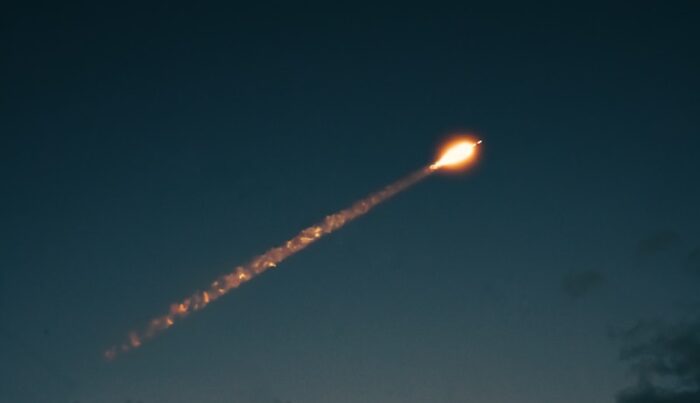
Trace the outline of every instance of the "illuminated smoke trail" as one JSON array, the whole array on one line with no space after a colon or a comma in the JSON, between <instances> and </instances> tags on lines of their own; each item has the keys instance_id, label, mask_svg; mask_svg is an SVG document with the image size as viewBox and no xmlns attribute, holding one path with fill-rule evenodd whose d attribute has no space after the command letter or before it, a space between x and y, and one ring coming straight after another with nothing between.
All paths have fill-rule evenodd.
<instances>
[{"instance_id":1,"label":"illuminated smoke trail","mask_svg":"<svg viewBox=\"0 0 700 403\"><path fill-rule=\"evenodd\" d=\"M321 222L305 229L282 245L268 250L245 265L237 267L230 273L222 275L210 284L207 289L195 293L178 303L172 304L168 312L151 320L143 330L129 332L126 342L111 347L104 352L105 359L111 360L118 355L139 347L143 342L152 338L169 328L177 321L190 315L191 313L202 309L215 300L298 252L322 237L339 229L349 222L367 213L370 209L420 181L437 170L463 166L473 154L476 147L482 141L474 142L462 139L449 145L438 160L429 166L407 176L355 203L348 208L324 218Z\"/></svg>"},{"instance_id":2,"label":"illuminated smoke trail","mask_svg":"<svg viewBox=\"0 0 700 403\"><path fill-rule=\"evenodd\" d=\"M355 203L350 207L328 216L318 223L305 229L282 245L270 249L247 264L236 268L231 272L221 276L211 283L206 290L197 292L180 302L171 305L168 313L152 319L142 331L133 331L128 334L128 340L120 345L113 346L105 351L104 356L109 360L113 359L117 354L126 352L140 346L144 341L152 338L170 327L177 321L186 317L191 313L202 309L231 290L259 275L308 246L325 235L336 231L347 223L364 214L377 205L418 182L435 171L436 167L427 167L397 181L381 190Z\"/></svg>"}]
</instances>

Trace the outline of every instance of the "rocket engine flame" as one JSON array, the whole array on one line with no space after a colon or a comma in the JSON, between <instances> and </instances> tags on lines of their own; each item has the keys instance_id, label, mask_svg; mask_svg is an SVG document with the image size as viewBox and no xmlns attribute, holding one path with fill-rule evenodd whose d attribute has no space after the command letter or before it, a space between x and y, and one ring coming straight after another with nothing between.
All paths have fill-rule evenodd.
<instances>
[{"instance_id":1,"label":"rocket engine flame","mask_svg":"<svg viewBox=\"0 0 700 403\"><path fill-rule=\"evenodd\" d=\"M476 146L482 143L482 139L475 143L468 140L459 140L454 143L449 145L437 161L428 167L432 170L436 170L445 167L460 167L470 159L474 153Z\"/></svg>"},{"instance_id":2,"label":"rocket engine flame","mask_svg":"<svg viewBox=\"0 0 700 403\"><path fill-rule=\"evenodd\" d=\"M461 166L474 154L474 149L481 141L475 142L463 139L448 145L447 149L436 162L399 180L379 191L370 195L347 208L326 217L318 223L305 229L281 245L270 249L261 255L227 273L220 276L202 291L198 291L179 302L171 304L167 312L150 320L146 326L140 330L134 330L128 333L125 341L109 348L103 353L106 360L112 360L118 355L140 347L144 342L155 337L192 313L200 310L227 293L277 265L289 257L304 249L322 237L339 229L351 221L365 214L376 206L422 180L439 169Z\"/></svg>"}]
</instances>

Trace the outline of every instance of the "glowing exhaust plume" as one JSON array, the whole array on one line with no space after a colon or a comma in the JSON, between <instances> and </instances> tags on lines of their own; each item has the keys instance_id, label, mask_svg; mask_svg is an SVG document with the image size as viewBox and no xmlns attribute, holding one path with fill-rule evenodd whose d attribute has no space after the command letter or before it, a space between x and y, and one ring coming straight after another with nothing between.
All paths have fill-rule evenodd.
<instances>
[{"instance_id":1,"label":"glowing exhaust plume","mask_svg":"<svg viewBox=\"0 0 700 403\"><path fill-rule=\"evenodd\" d=\"M448 149L437 162L412 174L357 202L348 208L326 217L320 222L303 230L297 235L281 245L270 249L245 265L235 268L232 272L222 275L214 281L203 291L198 291L181 301L171 305L167 313L150 320L143 330L129 332L126 342L111 347L104 352L105 359L110 360L121 354L141 346L143 342L150 339L174 325L175 322L190 315L191 313L202 309L225 294L280 263L322 237L335 231L356 218L363 215L377 205L416 183L441 168L459 164L470 157L477 143L458 143Z\"/></svg>"},{"instance_id":2,"label":"glowing exhaust plume","mask_svg":"<svg viewBox=\"0 0 700 403\"><path fill-rule=\"evenodd\" d=\"M459 167L468 161L474 153L476 146L482 143L481 139L475 143L468 140L460 140L452 144L451 143L438 160L429 167L430 169L435 170L445 167Z\"/></svg>"}]
</instances>

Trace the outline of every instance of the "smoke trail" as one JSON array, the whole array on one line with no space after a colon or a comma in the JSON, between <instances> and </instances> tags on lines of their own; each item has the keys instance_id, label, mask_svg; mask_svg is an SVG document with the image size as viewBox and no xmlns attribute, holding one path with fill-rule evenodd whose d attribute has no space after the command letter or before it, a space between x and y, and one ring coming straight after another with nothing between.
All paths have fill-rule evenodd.
<instances>
[{"instance_id":1,"label":"smoke trail","mask_svg":"<svg viewBox=\"0 0 700 403\"><path fill-rule=\"evenodd\" d=\"M130 332L126 341L119 345L112 346L104 352L105 358L109 360L115 358L117 354L124 353L139 347L143 342L150 339L169 328L177 321L190 315L191 313L202 309L228 292L273 267L287 258L300 251L325 235L334 232L349 222L365 214L372 208L423 179L435 171L440 166L430 166L407 176L355 203L348 208L326 217L320 222L303 230L297 235L281 245L270 249L247 264L236 268L232 272L219 276L205 291L198 291L178 303L172 304L168 312L151 320L143 330Z\"/></svg>"}]
</instances>

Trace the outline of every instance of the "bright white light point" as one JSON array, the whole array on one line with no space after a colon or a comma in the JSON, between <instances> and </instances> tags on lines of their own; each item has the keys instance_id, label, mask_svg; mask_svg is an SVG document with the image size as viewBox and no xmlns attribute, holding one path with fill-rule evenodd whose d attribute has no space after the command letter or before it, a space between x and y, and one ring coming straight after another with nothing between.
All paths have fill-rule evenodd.
<instances>
[{"instance_id":1,"label":"bright white light point","mask_svg":"<svg viewBox=\"0 0 700 403\"><path fill-rule=\"evenodd\" d=\"M435 170L445 167L455 167L464 163L473 155L476 146L482 143L481 139L475 143L468 140L461 140L449 146L446 150L436 162L430 165L430 169Z\"/></svg>"}]
</instances>

